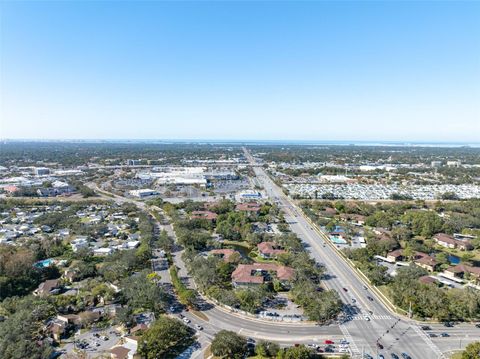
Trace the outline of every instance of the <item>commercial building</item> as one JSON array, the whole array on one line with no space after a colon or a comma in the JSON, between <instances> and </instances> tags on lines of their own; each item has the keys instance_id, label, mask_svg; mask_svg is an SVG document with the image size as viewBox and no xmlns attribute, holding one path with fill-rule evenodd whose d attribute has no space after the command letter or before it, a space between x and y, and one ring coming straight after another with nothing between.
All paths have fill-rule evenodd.
<instances>
[{"instance_id":1,"label":"commercial building","mask_svg":"<svg viewBox=\"0 0 480 359\"><path fill-rule=\"evenodd\" d=\"M159 194L158 193L157 191L150 189L140 189L138 190L131 190L130 189L129 194L134 197L143 198L155 195Z\"/></svg>"}]
</instances>

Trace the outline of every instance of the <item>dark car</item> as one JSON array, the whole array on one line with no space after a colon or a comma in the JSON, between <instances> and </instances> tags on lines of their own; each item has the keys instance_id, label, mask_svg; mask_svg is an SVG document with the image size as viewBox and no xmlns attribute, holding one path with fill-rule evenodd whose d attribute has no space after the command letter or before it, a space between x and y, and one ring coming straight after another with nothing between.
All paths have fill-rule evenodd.
<instances>
[{"instance_id":1,"label":"dark car","mask_svg":"<svg viewBox=\"0 0 480 359\"><path fill-rule=\"evenodd\" d=\"M429 333L429 337L433 337L431 338L436 337L438 336L434 333Z\"/></svg>"},{"instance_id":2,"label":"dark car","mask_svg":"<svg viewBox=\"0 0 480 359\"><path fill-rule=\"evenodd\" d=\"M346 288L341 288L346 292L348 292L348 289Z\"/></svg>"},{"instance_id":3,"label":"dark car","mask_svg":"<svg viewBox=\"0 0 480 359\"><path fill-rule=\"evenodd\" d=\"M476 326L474 327L480 328L480 323L478 323L474 325Z\"/></svg>"},{"instance_id":4,"label":"dark car","mask_svg":"<svg viewBox=\"0 0 480 359\"><path fill-rule=\"evenodd\" d=\"M445 333L441 333L441 337L449 337L450 335L449 334L444 332Z\"/></svg>"},{"instance_id":5,"label":"dark car","mask_svg":"<svg viewBox=\"0 0 480 359\"><path fill-rule=\"evenodd\" d=\"M397 354L393 353L391 353L391 358L394 359L399 359L399 356Z\"/></svg>"},{"instance_id":6,"label":"dark car","mask_svg":"<svg viewBox=\"0 0 480 359\"><path fill-rule=\"evenodd\" d=\"M369 296L367 296L367 299L371 301L374 301L373 297Z\"/></svg>"},{"instance_id":7,"label":"dark car","mask_svg":"<svg viewBox=\"0 0 480 359\"><path fill-rule=\"evenodd\" d=\"M454 326L453 323L449 322L445 322L444 325L446 327L453 327Z\"/></svg>"},{"instance_id":8,"label":"dark car","mask_svg":"<svg viewBox=\"0 0 480 359\"><path fill-rule=\"evenodd\" d=\"M411 358L407 353L403 352L402 351L401 355L403 359L411 359Z\"/></svg>"},{"instance_id":9,"label":"dark car","mask_svg":"<svg viewBox=\"0 0 480 359\"><path fill-rule=\"evenodd\" d=\"M421 326L421 329L424 330L431 330L431 327L429 326L423 325L425 326Z\"/></svg>"},{"instance_id":10,"label":"dark car","mask_svg":"<svg viewBox=\"0 0 480 359\"><path fill-rule=\"evenodd\" d=\"M384 348L382 344L379 342L377 342L376 345L379 349L383 349Z\"/></svg>"}]
</instances>

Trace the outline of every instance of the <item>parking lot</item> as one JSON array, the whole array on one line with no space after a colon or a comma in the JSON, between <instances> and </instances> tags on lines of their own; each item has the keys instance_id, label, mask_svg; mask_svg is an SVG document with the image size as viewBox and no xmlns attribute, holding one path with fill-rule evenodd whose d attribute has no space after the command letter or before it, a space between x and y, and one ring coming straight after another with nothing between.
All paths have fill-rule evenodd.
<instances>
[{"instance_id":1,"label":"parking lot","mask_svg":"<svg viewBox=\"0 0 480 359\"><path fill-rule=\"evenodd\" d=\"M98 355L108 353L109 349L118 343L122 335L112 327L101 330L91 330L83 333L77 332L72 339L62 347L64 354L85 354L89 358L97 357Z\"/></svg>"}]
</instances>

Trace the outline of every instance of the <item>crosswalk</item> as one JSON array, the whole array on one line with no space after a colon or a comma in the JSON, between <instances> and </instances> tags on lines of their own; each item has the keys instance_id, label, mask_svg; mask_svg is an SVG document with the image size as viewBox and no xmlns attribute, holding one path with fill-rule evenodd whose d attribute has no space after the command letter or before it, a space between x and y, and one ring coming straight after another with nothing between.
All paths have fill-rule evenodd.
<instances>
[{"instance_id":1,"label":"crosswalk","mask_svg":"<svg viewBox=\"0 0 480 359\"><path fill-rule=\"evenodd\" d=\"M372 320L392 320L393 318L389 315L369 315L368 317ZM350 316L346 317L347 321L368 320L362 315L353 315L355 316Z\"/></svg>"},{"instance_id":2,"label":"crosswalk","mask_svg":"<svg viewBox=\"0 0 480 359\"><path fill-rule=\"evenodd\" d=\"M423 338L428 346L437 354L439 359L445 359L445 356L440 350L432 341L429 336L426 335L424 331L420 329L417 325L412 325L412 327L417 334L419 336Z\"/></svg>"},{"instance_id":3,"label":"crosswalk","mask_svg":"<svg viewBox=\"0 0 480 359\"><path fill-rule=\"evenodd\" d=\"M339 326L345 339L346 339L349 344L349 345L351 352L354 356L360 354L360 352L357 346L345 325L343 325L343 324Z\"/></svg>"}]
</instances>

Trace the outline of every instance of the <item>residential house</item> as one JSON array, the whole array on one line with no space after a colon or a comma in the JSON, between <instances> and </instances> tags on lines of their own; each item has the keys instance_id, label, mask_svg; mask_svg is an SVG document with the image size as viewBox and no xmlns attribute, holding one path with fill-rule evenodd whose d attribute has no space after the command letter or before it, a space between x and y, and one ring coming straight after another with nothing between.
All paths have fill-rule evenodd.
<instances>
[{"instance_id":1,"label":"residential house","mask_svg":"<svg viewBox=\"0 0 480 359\"><path fill-rule=\"evenodd\" d=\"M47 280L43 282L39 285L37 289L34 290L33 294L37 296L44 296L52 294L57 294L61 291L62 285L61 285L59 280L57 279L50 279L52 280Z\"/></svg>"},{"instance_id":2,"label":"residential house","mask_svg":"<svg viewBox=\"0 0 480 359\"><path fill-rule=\"evenodd\" d=\"M439 234L435 234L433 238L436 243L446 248L464 250L464 251L473 249L473 247L470 242L471 241L466 240L462 240L456 239L453 237L447 234L443 233L437 233Z\"/></svg>"},{"instance_id":3,"label":"residential house","mask_svg":"<svg viewBox=\"0 0 480 359\"><path fill-rule=\"evenodd\" d=\"M235 257L238 258L240 257L240 253L238 251L231 249L214 249L209 252L209 254L221 257L225 262L229 262L233 260Z\"/></svg>"},{"instance_id":4,"label":"residential house","mask_svg":"<svg viewBox=\"0 0 480 359\"><path fill-rule=\"evenodd\" d=\"M236 205L236 210L239 211L244 211L246 212L258 214L260 212L261 206L261 205L255 202L249 202L245 203L240 203Z\"/></svg>"},{"instance_id":5,"label":"residential house","mask_svg":"<svg viewBox=\"0 0 480 359\"><path fill-rule=\"evenodd\" d=\"M418 279L420 283L425 284L436 284L437 280L436 278L426 275L427 276L423 276Z\"/></svg>"},{"instance_id":6,"label":"residential house","mask_svg":"<svg viewBox=\"0 0 480 359\"><path fill-rule=\"evenodd\" d=\"M294 278L294 269L289 267L267 263L255 263L251 264L239 264L232 274L232 282L234 286L245 286L260 285L273 279L271 275L273 273L275 278L285 283Z\"/></svg>"},{"instance_id":7,"label":"residential house","mask_svg":"<svg viewBox=\"0 0 480 359\"><path fill-rule=\"evenodd\" d=\"M340 214L340 219L343 221L347 221L352 223L355 225L359 226L363 226L365 223L366 217L362 215L357 214L353 214L344 213Z\"/></svg>"},{"instance_id":8,"label":"residential house","mask_svg":"<svg viewBox=\"0 0 480 359\"><path fill-rule=\"evenodd\" d=\"M467 279L467 277L475 282L480 284L480 267L475 267L463 264L458 264L460 265L452 266L445 270L443 274L447 277L454 279Z\"/></svg>"},{"instance_id":9,"label":"residential house","mask_svg":"<svg viewBox=\"0 0 480 359\"><path fill-rule=\"evenodd\" d=\"M387 257L388 262L394 263L395 262L401 261L404 259L403 254L403 249L397 249L388 253L386 259Z\"/></svg>"},{"instance_id":10,"label":"residential house","mask_svg":"<svg viewBox=\"0 0 480 359\"><path fill-rule=\"evenodd\" d=\"M267 259L271 259L276 258L278 255L283 254L288 252L282 248L281 248L273 242L262 242L257 245L257 246L259 253L261 257Z\"/></svg>"},{"instance_id":11,"label":"residential house","mask_svg":"<svg viewBox=\"0 0 480 359\"><path fill-rule=\"evenodd\" d=\"M77 252L79 250L84 248L88 248L89 244L86 236L79 236L70 243L70 244L72 248L73 252Z\"/></svg>"},{"instance_id":12,"label":"residential house","mask_svg":"<svg viewBox=\"0 0 480 359\"><path fill-rule=\"evenodd\" d=\"M205 210L203 211L199 210L197 211L193 211L191 214L191 219L204 219L210 222L214 223L216 220L218 216L215 212L213 212Z\"/></svg>"},{"instance_id":13,"label":"residential house","mask_svg":"<svg viewBox=\"0 0 480 359\"><path fill-rule=\"evenodd\" d=\"M415 258L414 261L415 264L431 272L435 271L436 268L438 264L434 258L424 253L418 252L417 253L417 254L422 253L420 254L424 254L418 258Z\"/></svg>"}]
</instances>

